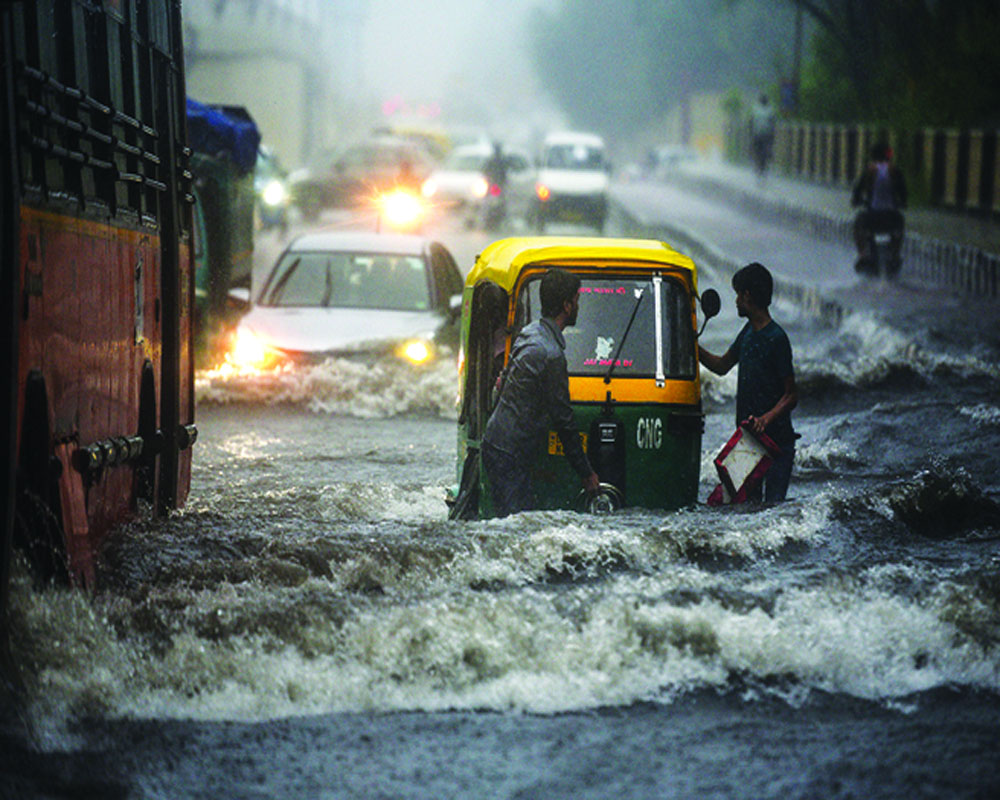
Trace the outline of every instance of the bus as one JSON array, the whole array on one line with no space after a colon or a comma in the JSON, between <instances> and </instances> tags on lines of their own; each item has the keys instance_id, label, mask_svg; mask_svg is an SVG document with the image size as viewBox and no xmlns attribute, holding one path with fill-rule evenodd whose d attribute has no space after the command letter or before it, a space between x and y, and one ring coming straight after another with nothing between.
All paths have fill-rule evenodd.
<instances>
[{"instance_id":1,"label":"bus","mask_svg":"<svg viewBox=\"0 0 1000 800\"><path fill-rule=\"evenodd\" d=\"M0 406L5 435L0 481L4 492L1 616L7 616L9 575L15 551L23 552L36 578L92 588L100 547L112 529L137 515L162 515L184 504L190 486L191 446L196 439L192 342L192 180L187 142L180 0L6 0L0 3L0 157L0 323L3 327L1 366L9 377Z\"/></svg>"}]
</instances>

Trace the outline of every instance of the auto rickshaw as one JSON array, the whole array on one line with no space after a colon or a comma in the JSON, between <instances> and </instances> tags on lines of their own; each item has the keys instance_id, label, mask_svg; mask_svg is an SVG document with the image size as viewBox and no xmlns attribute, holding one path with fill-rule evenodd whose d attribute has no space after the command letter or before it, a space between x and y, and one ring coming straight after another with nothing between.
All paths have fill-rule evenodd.
<instances>
[{"instance_id":1,"label":"auto rickshaw","mask_svg":"<svg viewBox=\"0 0 1000 800\"><path fill-rule=\"evenodd\" d=\"M625 506L674 510L697 502L704 421L697 355L697 304L700 300L706 320L719 312L719 293L709 289L699 299L695 263L663 242L650 240L548 236L507 238L492 243L478 257L464 285L459 362L458 485L448 495L451 519L487 518L493 515L490 492L480 460L480 441L493 407L495 386L520 328L540 316L539 280L549 267L560 267L581 276L578 323L564 330L570 398L584 447L602 483L598 496L586 496L563 454L557 434L552 430L533 463L533 481L539 509L610 510Z\"/></svg>"}]
</instances>

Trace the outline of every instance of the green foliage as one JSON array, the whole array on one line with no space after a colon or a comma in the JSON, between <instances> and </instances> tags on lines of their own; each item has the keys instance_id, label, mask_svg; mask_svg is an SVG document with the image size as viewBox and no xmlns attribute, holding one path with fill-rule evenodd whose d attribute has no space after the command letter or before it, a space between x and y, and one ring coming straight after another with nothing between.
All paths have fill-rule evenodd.
<instances>
[{"instance_id":1,"label":"green foliage","mask_svg":"<svg viewBox=\"0 0 1000 800\"><path fill-rule=\"evenodd\" d=\"M817 120L885 123L895 127L1000 125L1000 4L993 0L622 0L567 0L536 13L529 27L535 64L544 88L562 107L573 123L612 134L627 133L656 121L692 92L738 90L755 92L791 77L795 8L800 6L813 32L802 70L800 115Z\"/></svg>"},{"instance_id":2,"label":"green foliage","mask_svg":"<svg viewBox=\"0 0 1000 800\"><path fill-rule=\"evenodd\" d=\"M911 128L921 125L946 126L971 126L994 125L1000 122L1000 52L995 45L1000 35L1000 6L993 0L833 0L821 3L804 0L785 0L789 7L799 5L820 24L803 77L801 114L808 118L835 121L886 122L897 128Z\"/></svg>"}]
</instances>

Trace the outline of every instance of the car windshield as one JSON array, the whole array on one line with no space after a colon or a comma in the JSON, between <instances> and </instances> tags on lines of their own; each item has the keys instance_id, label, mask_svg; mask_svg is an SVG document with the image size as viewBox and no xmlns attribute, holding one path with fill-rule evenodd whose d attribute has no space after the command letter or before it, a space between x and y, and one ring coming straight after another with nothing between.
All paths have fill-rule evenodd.
<instances>
[{"instance_id":1,"label":"car windshield","mask_svg":"<svg viewBox=\"0 0 1000 800\"><path fill-rule=\"evenodd\" d=\"M278 307L326 307L383 309L417 311L430 309L429 290L425 262L420 256L375 253L318 252L292 252L284 254L260 296L259 305Z\"/></svg>"},{"instance_id":2,"label":"car windshield","mask_svg":"<svg viewBox=\"0 0 1000 800\"><path fill-rule=\"evenodd\" d=\"M604 168L604 157L602 148L577 144L550 145L546 151L545 164L547 168L578 170L600 170Z\"/></svg>"},{"instance_id":3,"label":"car windshield","mask_svg":"<svg viewBox=\"0 0 1000 800\"><path fill-rule=\"evenodd\" d=\"M488 157L481 153L467 153L453 152L449 157L446 163L446 168L457 171L471 171L480 172Z\"/></svg>"},{"instance_id":4,"label":"car windshield","mask_svg":"<svg viewBox=\"0 0 1000 800\"><path fill-rule=\"evenodd\" d=\"M690 379L695 373L695 353L690 304L687 293L680 283L666 278L657 281L607 276L587 277L582 280L577 323L565 329L567 367L571 375L604 376L614 361L614 375L618 377L657 377ZM527 291L522 293L520 314L525 322L540 315L539 280L535 279L528 284ZM661 323L660 330L661 370L657 369L657 336L655 320L655 292L659 290ZM626 337L625 332L634 308L637 312Z\"/></svg>"}]
</instances>

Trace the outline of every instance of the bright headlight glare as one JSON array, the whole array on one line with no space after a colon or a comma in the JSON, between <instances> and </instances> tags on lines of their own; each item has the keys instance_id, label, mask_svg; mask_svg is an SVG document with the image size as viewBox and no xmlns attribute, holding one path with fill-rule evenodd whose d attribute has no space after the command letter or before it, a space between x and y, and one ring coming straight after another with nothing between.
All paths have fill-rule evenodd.
<instances>
[{"instance_id":1,"label":"bright headlight glare","mask_svg":"<svg viewBox=\"0 0 1000 800\"><path fill-rule=\"evenodd\" d=\"M266 184L262 194L262 199L265 204L269 206L277 206L283 204L288 196L284 184L279 180L273 179Z\"/></svg>"},{"instance_id":2,"label":"bright headlight glare","mask_svg":"<svg viewBox=\"0 0 1000 800\"><path fill-rule=\"evenodd\" d=\"M542 183L538 183L536 186L536 193L538 198L543 202L548 201L551 195L551 191L546 185Z\"/></svg>"},{"instance_id":3,"label":"bright headlight glare","mask_svg":"<svg viewBox=\"0 0 1000 800\"><path fill-rule=\"evenodd\" d=\"M480 177L473 182L471 189L471 193L474 199L481 199L485 197L489 189L489 182L484 178Z\"/></svg>"},{"instance_id":4,"label":"bright headlight glare","mask_svg":"<svg viewBox=\"0 0 1000 800\"><path fill-rule=\"evenodd\" d=\"M399 350L399 355L414 365L419 365L428 362L433 356L433 349L429 342L423 339L414 339L404 343Z\"/></svg>"},{"instance_id":5,"label":"bright headlight glare","mask_svg":"<svg viewBox=\"0 0 1000 800\"><path fill-rule=\"evenodd\" d=\"M403 228L413 226L420 218L425 210L422 201L415 195L403 190L395 190L381 197L380 202L382 213L387 222L394 227Z\"/></svg>"},{"instance_id":6,"label":"bright headlight glare","mask_svg":"<svg viewBox=\"0 0 1000 800\"><path fill-rule=\"evenodd\" d=\"M429 178L422 183L421 191L424 197L429 198L433 197L437 190L437 184L433 179Z\"/></svg>"},{"instance_id":7,"label":"bright headlight glare","mask_svg":"<svg viewBox=\"0 0 1000 800\"><path fill-rule=\"evenodd\" d=\"M249 328L241 327L237 330L234 344L228 360L237 367L245 369L260 368L266 360L268 352L263 340Z\"/></svg>"}]
</instances>

